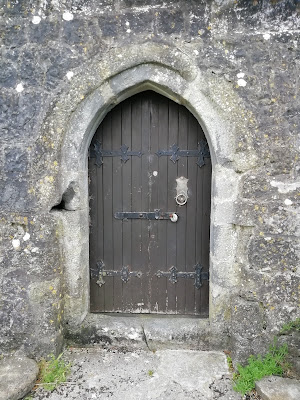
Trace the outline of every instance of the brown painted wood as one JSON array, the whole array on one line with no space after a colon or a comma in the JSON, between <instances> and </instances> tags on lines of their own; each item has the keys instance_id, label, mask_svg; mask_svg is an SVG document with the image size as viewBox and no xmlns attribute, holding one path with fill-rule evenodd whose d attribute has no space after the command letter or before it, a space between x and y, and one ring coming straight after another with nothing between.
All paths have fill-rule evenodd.
<instances>
[{"instance_id":1,"label":"brown painted wood","mask_svg":"<svg viewBox=\"0 0 300 400\"><path fill-rule=\"evenodd\" d=\"M123 192L123 187L127 184L128 180L124 176L124 172L120 167L120 160L116 157L111 157L109 163L112 169L111 193L110 193L112 200L112 213L117 209L121 210L124 203ZM112 252L111 262L106 265L107 269L111 265L113 270L119 270L123 263L123 248L122 221L112 218L112 242L109 245ZM122 126L122 108L119 106L111 116L111 141L105 145L105 148L110 149L119 149L122 144L122 135L123 131ZM111 277L104 280L113 282L113 296L107 296L112 298L112 302L110 302L110 308L116 311L122 311L123 293L122 295L123 283L119 277ZM106 216L111 221L111 213L110 209ZM104 229L104 236L106 235L106 231ZM105 265L107 261L104 259ZM103 179L106 179L105 174Z\"/></svg>"},{"instance_id":2,"label":"brown painted wood","mask_svg":"<svg viewBox=\"0 0 300 400\"><path fill-rule=\"evenodd\" d=\"M135 220L129 220L125 223L132 225L132 271L140 271L142 265L146 266L145 260L143 258L143 254L141 250L142 246L142 226L145 221ZM140 151L142 148L142 125L141 102L141 98L137 97L131 98L131 110L132 132L131 131L132 139L132 151ZM132 171L132 188L131 211L138 210L142 210L142 176L141 172L142 164L142 159L138 157L131 157ZM147 281L140 279L135 279L135 298L139 300L136 303L137 308L139 308L138 304L146 304L148 300Z\"/></svg>"},{"instance_id":3,"label":"brown painted wood","mask_svg":"<svg viewBox=\"0 0 300 400\"><path fill-rule=\"evenodd\" d=\"M187 206L182 206L180 209L180 224L177 224L176 241L176 246L177 268L183 271L187 271L186 258L187 246L190 243L186 243L187 223ZM178 146L182 149L188 149L188 115L185 108L180 107L178 111ZM184 314L186 306L186 290L193 284L193 280L179 279L176 285L176 311L180 314ZM177 177L183 176L187 178L187 164L188 160L187 157L181 157L177 163Z\"/></svg>"},{"instance_id":4,"label":"brown painted wood","mask_svg":"<svg viewBox=\"0 0 300 400\"><path fill-rule=\"evenodd\" d=\"M155 300L153 297L151 312L166 313L166 305L167 299L165 294L167 293L167 279L158 278L155 274L159 271L163 271L166 270L167 262L168 240L167 242L167 228L168 224L165 223L161 224L157 223L157 243L158 247L157 252L157 258L153 260L152 265L156 266L153 278L153 282L156 287L156 291L152 291L155 296ZM158 169L154 169L159 173L155 179L155 184L159 186L158 195L158 201L159 207L163 210L169 211L168 208L168 165L169 161L167 157L155 158L157 163ZM168 99L162 97L159 102L153 102L157 106L158 120L158 126L156 130L158 137L157 143L159 149L168 148L168 123L169 119L168 106ZM153 147L152 151L154 154L157 149Z\"/></svg>"},{"instance_id":5,"label":"brown painted wood","mask_svg":"<svg viewBox=\"0 0 300 400\"><path fill-rule=\"evenodd\" d=\"M159 271L168 272L172 266L181 272L194 272L195 264L202 263L204 272L209 270L209 238L211 183L211 162L207 157L205 166L198 168L196 157L181 157L175 164L170 160L170 156L157 157L157 150L168 150L173 144L177 144L181 150L196 150L199 141L206 138L199 124L190 112L184 107L156 93L148 91L138 94L126 100L114 108L106 117L97 130L91 144L89 163L90 225L91 312L149 313L198 315L204 317L208 316L208 281L204 281L200 289L195 288L193 279L178 277L177 282L173 284L168 277L157 277ZM175 212L180 216L176 224L166 220L147 220L127 219L121 220L114 217L115 212L152 212L156 209ZM103 164L99 167L95 165L92 149L97 140L105 150L118 151L122 145L127 145L130 151L143 151L142 157L130 156L128 162L122 162L119 156L103 157ZM181 176L188 178L189 197L186 205L178 206L175 201L176 191L176 178ZM104 283L100 288L96 263L102 260L109 276L103 276ZM120 273L123 267L133 273L140 272L140 276L130 276L127 282L122 281Z\"/></svg>"}]
</instances>

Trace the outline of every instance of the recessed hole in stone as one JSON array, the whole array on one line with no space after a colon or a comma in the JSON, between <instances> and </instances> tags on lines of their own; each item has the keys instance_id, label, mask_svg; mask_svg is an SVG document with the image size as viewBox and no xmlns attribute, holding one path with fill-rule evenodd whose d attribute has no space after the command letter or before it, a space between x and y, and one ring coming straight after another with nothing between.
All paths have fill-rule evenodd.
<instances>
[{"instance_id":1,"label":"recessed hole in stone","mask_svg":"<svg viewBox=\"0 0 300 400\"><path fill-rule=\"evenodd\" d=\"M78 194L77 185L73 180L69 185L68 187L63 194L60 202L52 207L51 211L60 211L64 210L69 211L73 211L77 209L78 200Z\"/></svg>"}]
</instances>

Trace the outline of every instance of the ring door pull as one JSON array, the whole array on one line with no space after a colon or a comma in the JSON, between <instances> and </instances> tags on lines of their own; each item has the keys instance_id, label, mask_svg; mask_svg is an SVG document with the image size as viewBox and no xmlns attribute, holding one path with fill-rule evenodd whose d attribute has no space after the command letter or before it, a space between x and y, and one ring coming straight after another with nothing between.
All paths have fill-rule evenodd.
<instances>
[{"instance_id":1,"label":"ring door pull","mask_svg":"<svg viewBox=\"0 0 300 400\"><path fill-rule=\"evenodd\" d=\"M188 189L187 182L188 184L188 179L182 176L176 179L177 184L176 189L176 194L175 199L176 203L180 206L182 206L186 204L188 199Z\"/></svg>"},{"instance_id":2,"label":"ring door pull","mask_svg":"<svg viewBox=\"0 0 300 400\"><path fill-rule=\"evenodd\" d=\"M181 206L185 205L187 202L187 195L184 193L178 193L180 194L176 195L175 200L178 205Z\"/></svg>"}]
</instances>

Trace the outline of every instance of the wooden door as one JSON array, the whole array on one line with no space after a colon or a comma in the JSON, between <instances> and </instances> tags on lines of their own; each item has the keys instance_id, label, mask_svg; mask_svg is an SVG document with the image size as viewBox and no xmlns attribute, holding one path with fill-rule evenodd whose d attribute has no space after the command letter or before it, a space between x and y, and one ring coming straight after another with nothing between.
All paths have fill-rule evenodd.
<instances>
[{"instance_id":1,"label":"wooden door","mask_svg":"<svg viewBox=\"0 0 300 400\"><path fill-rule=\"evenodd\" d=\"M91 312L103 312L208 315L209 228L210 224L211 164L206 139L198 122L186 108L152 91L147 91L129 98L115 107L105 118L94 135L89 151L90 229L90 236Z\"/></svg>"}]
</instances>

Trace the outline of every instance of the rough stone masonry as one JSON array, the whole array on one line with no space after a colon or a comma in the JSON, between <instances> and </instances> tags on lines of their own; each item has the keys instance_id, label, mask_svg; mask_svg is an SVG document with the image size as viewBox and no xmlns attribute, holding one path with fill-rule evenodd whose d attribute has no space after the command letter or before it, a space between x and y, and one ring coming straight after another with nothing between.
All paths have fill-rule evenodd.
<instances>
[{"instance_id":1,"label":"rough stone masonry","mask_svg":"<svg viewBox=\"0 0 300 400\"><path fill-rule=\"evenodd\" d=\"M96 128L109 110L123 99L143 90L154 90L186 106L197 118L207 137L213 161L210 268L210 317L197 332L199 348L227 349L241 362L251 353L264 352L284 323L299 317L299 238L300 234L299 121L299 49L300 3L296 0L217 0L213 1L97 0L3 0L0 6L1 29L0 158L0 262L0 350L2 354L16 353L36 358L60 351L66 337L75 336L80 341L87 329L98 337L113 341L105 319L89 314L87 150ZM297 337L287 336L288 340L297 356Z\"/></svg>"}]
</instances>

